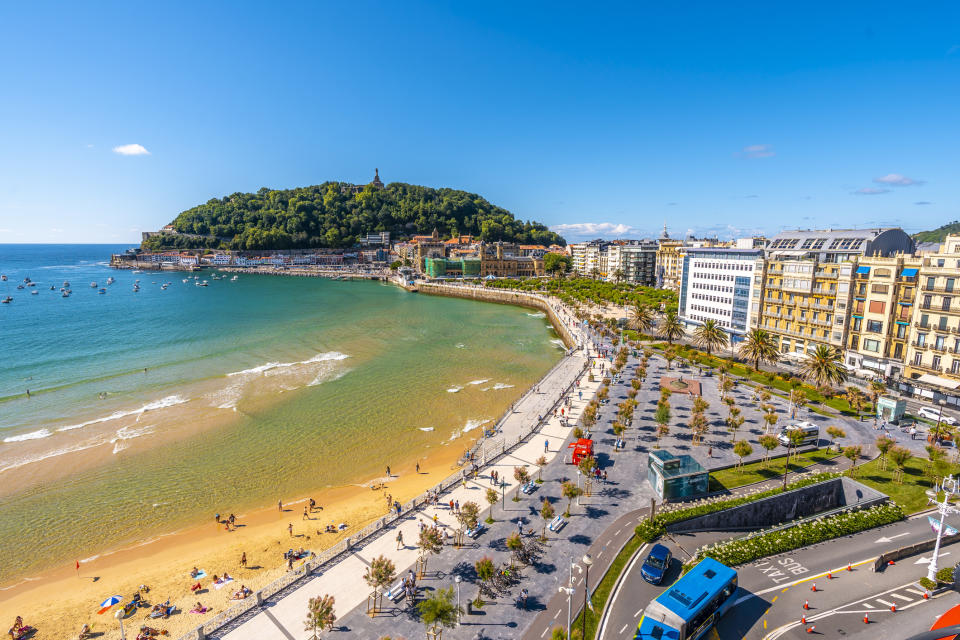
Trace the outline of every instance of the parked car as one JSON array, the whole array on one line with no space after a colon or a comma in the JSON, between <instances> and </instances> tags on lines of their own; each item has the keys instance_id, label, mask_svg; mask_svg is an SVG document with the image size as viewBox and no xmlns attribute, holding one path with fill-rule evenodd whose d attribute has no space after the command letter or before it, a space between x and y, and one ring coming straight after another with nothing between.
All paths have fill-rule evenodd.
<instances>
[{"instance_id":1,"label":"parked car","mask_svg":"<svg viewBox=\"0 0 960 640\"><path fill-rule=\"evenodd\" d=\"M939 418L941 422L953 426L957 421L952 417L945 414L941 415L940 410L932 407L921 407L917 412L918 415L927 419L935 421Z\"/></svg>"},{"instance_id":2,"label":"parked car","mask_svg":"<svg viewBox=\"0 0 960 640\"><path fill-rule=\"evenodd\" d=\"M672 557L671 551L665 546L661 544L656 544L649 553L641 567L641 574L644 580L653 584L660 584L669 568Z\"/></svg>"}]
</instances>

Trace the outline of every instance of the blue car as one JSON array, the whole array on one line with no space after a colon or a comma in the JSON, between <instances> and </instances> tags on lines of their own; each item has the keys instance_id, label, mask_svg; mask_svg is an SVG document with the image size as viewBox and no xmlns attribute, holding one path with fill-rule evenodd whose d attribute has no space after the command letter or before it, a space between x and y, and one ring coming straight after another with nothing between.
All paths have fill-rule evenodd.
<instances>
[{"instance_id":1,"label":"blue car","mask_svg":"<svg viewBox=\"0 0 960 640\"><path fill-rule=\"evenodd\" d=\"M644 580L653 584L660 584L665 574L669 568L672 557L671 551L665 546L657 543L651 550L641 566L641 574Z\"/></svg>"}]
</instances>

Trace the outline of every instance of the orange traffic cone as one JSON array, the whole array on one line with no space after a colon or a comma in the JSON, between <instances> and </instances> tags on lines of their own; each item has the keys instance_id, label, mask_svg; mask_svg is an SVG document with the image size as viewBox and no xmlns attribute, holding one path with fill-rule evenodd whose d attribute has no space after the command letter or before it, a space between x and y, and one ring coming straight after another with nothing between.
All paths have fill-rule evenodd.
<instances>
[{"instance_id":1,"label":"orange traffic cone","mask_svg":"<svg viewBox=\"0 0 960 640\"><path fill-rule=\"evenodd\" d=\"M925 599L929 599L929 592L926 592L926 590L923 594L923 598Z\"/></svg>"},{"instance_id":2,"label":"orange traffic cone","mask_svg":"<svg viewBox=\"0 0 960 640\"><path fill-rule=\"evenodd\" d=\"M828 572L827 575L828 580L832 580L832 573L830 572Z\"/></svg>"},{"instance_id":3,"label":"orange traffic cone","mask_svg":"<svg viewBox=\"0 0 960 640\"><path fill-rule=\"evenodd\" d=\"M806 618L804 613L801 618L801 623L805 625L806 623Z\"/></svg>"},{"instance_id":4,"label":"orange traffic cone","mask_svg":"<svg viewBox=\"0 0 960 640\"><path fill-rule=\"evenodd\" d=\"M853 570L851 565L852 564L848 563L847 571L851 571Z\"/></svg>"},{"instance_id":5,"label":"orange traffic cone","mask_svg":"<svg viewBox=\"0 0 960 640\"><path fill-rule=\"evenodd\" d=\"M896 604L892 604L890 608L891 612L896 612Z\"/></svg>"},{"instance_id":6,"label":"orange traffic cone","mask_svg":"<svg viewBox=\"0 0 960 640\"><path fill-rule=\"evenodd\" d=\"M888 562L888 566L892 566L896 564L895 563L893 560L891 560Z\"/></svg>"},{"instance_id":7,"label":"orange traffic cone","mask_svg":"<svg viewBox=\"0 0 960 640\"><path fill-rule=\"evenodd\" d=\"M811 591L814 592L818 591L817 590L816 583L814 582L811 587Z\"/></svg>"},{"instance_id":8,"label":"orange traffic cone","mask_svg":"<svg viewBox=\"0 0 960 640\"><path fill-rule=\"evenodd\" d=\"M815 627L815 625L807 628L806 629L806 633L810 634L813 633L814 633Z\"/></svg>"},{"instance_id":9,"label":"orange traffic cone","mask_svg":"<svg viewBox=\"0 0 960 640\"><path fill-rule=\"evenodd\" d=\"M809 604L807 600L805 600L803 607L805 610L809 610Z\"/></svg>"},{"instance_id":10,"label":"orange traffic cone","mask_svg":"<svg viewBox=\"0 0 960 640\"><path fill-rule=\"evenodd\" d=\"M865 614L863 620L864 624L869 624L870 622L868 615L869 614Z\"/></svg>"}]
</instances>

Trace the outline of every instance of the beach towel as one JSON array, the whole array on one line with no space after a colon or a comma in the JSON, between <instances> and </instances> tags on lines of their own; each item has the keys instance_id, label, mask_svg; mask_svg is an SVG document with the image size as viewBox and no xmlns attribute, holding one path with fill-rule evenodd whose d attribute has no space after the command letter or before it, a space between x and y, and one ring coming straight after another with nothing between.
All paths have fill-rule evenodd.
<instances>
[{"instance_id":1,"label":"beach towel","mask_svg":"<svg viewBox=\"0 0 960 640\"><path fill-rule=\"evenodd\" d=\"M191 576L191 579L195 579L198 580L207 576L205 570L200 569L197 575L195 576ZM188 571L188 576L190 575Z\"/></svg>"},{"instance_id":2,"label":"beach towel","mask_svg":"<svg viewBox=\"0 0 960 640\"><path fill-rule=\"evenodd\" d=\"M190 613L197 614L203 614L209 611L210 610L208 607L204 607L200 610L194 609L191 610Z\"/></svg>"},{"instance_id":3,"label":"beach towel","mask_svg":"<svg viewBox=\"0 0 960 640\"><path fill-rule=\"evenodd\" d=\"M225 580L221 580L218 582L214 583L214 587L219 590L220 589L227 584L233 581L233 580L234 579L230 578Z\"/></svg>"}]
</instances>

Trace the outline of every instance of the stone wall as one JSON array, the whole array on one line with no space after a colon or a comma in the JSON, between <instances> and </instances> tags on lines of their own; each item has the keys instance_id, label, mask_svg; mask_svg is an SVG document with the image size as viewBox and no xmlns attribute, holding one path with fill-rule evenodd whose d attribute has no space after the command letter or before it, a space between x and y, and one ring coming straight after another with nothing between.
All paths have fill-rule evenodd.
<instances>
[{"instance_id":1,"label":"stone wall","mask_svg":"<svg viewBox=\"0 0 960 640\"><path fill-rule=\"evenodd\" d=\"M710 530L728 531L753 530L770 527L844 507L870 506L884 502L889 498L885 495L845 476L790 491L736 507L679 522L668 527L669 532L674 533Z\"/></svg>"},{"instance_id":2,"label":"stone wall","mask_svg":"<svg viewBox=\"0 0 960 640\"><path fill-rule=\"evenodd\" d=\"M413 289L425 294L464 298L531 308L544 312L555 330L568 348L575 347L577 342L549 304L543 298L523 292L510 291L480 287L451 285L427 282L417 282Z\"/></svg>"}]
</instances>

